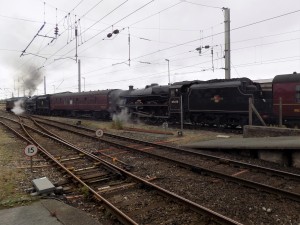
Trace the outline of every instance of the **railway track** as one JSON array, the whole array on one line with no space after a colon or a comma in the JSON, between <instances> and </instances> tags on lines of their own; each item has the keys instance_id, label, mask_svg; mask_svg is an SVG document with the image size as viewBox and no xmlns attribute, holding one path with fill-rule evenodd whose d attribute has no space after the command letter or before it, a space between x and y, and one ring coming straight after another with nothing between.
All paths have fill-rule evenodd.
<instances>
[{"instance_id":1,"label":"railway track","mask_svg":"<svg viewBox=\"0 0 300 225\"><path fill-rule=\"evenodd\" d=\"M54 162L76 183L84 187L97 199L104 203L109 210L116 216L121 223L128 224L132 224L145 223L145 216L153 224L161 223L167 219L169 222L174 221L178 222L191 221L188 223L193 223L201 221L210 224L240 224L240 223L175 194L169 191L116 166L101 159L100 158L65 141L52 135L47 134L32 127L24 124L24 118L21 121L22 131L18 126L17 121L9 120L15 123L14 128L1 121L1 123L27 142L36 144L43 155L47 156L48 159ZM114 187L114 195L104 193L112 191L106 188L108 184ZM143 207L143 214L137 213L137 206ZM115 190L122 190L120 194L116 194ZM126 199L130 199L130 204L126 203ZM8 119L2 117L1 120L6 120ZM39 143L35 140L39 139Z\"/></svg>"},{"instance_id":2,"label":"railway track","mask_svg":"<svg viewBox=\"0 0 300 225\"><path fill-rule=\"evenodd\" d=\"M117 165L123 166L128 165L127 169L131 169L133 164L135 173L142 177L162 175L152 182L196 202L208 202L209 208L213 208L222 213L223 207L217 206L206 198L199 197L199 191L205 193L212 199L218 202L217 196L207 193L207 189L212 189L207 184L211 183L217 190L216 186L225 191L227 196L230 189L234 192L241 192L233 195L232 199L226 199L223 194L222 201L227 201L230 206L237 204L236 199L241 200L238 196L241 195L243 204L247 205L248 202L252 202L254 198L260 199L258 202L272 201L279 202L284 205L288 205L294 210L299 210L299 192L291 192L290 190L299 190L299 174L294 174L278 170L255 166L228 159L202 154L199 155L205 158L199 159L195 157L200 153L191 152L192 158L196 161L200 160L203 164L207 163L207 157L212 159L212 167L220 166L222 173L213 171L193 165L188 165L189 160L186 156L187 152L182 153L182 149L173 148L165 151L165 155L163 160L156 154L161 154L167 146L135 140L128 142L128 138L118 136L116 137L112 134L106 133L101 139L101 144L105 139L108 144L99 148L96 143L96 150L92 151L100 157L109 161L113 161ZM95 138L95 130L66 124L54 128L65 132L66 136L71 132L78 135L83 141L85 134L87 139L95 141L99 143L99 138ZM181 152L178 157L183 163L174 162L170 164L169 156L175 151ZM182 172L181 166L205 176L193 176L187 172L179 176ZM231 217L247 224L247 216L242 219L234 213L226 211ZM50 129L58 122L46 121L40 121ZM259 179L261 183L248 181L248 178L252 172L254 174L252 178ZM160 172L149 173L150 167ZM150 155L155 158L152 162L145 154ZM237 177L242 175L247 177L246 181ZM267 181L273 184L272 186L261 184ZM188 183L187 187L180 188L184 182ZM249 206L250 218L253 208ZM260 170L259 174L264 174L264 178L256 172ZM162 166L159 165L166 161L169 161ZM266 196L266 192L273 193ZM166 170L165 174L161 175L164 172L161 170ZM244 186L252 188L245 189ZM195 184L189 182L192 180ZM155 157L151 154L155 153ZM218 191L218 195L222 195ZM267 203L273 205L275 203ZM213 189L212 193L216 192Z\"/></svg>"},{"instance_id":3,"label":"railway track","mask_svg":"<svg viewBox=\"0 0 300 225\"><path fill-rule=\"evenodd\" d=\"M300 201L300 175L298 174L268 168L219 157L201 153L194 151L177 148L172 147L156 143L152 143L107 133L100 140L116 147L114 148L109 148L110 154L113 155L117 155L125 149L137 152L141 152L157 158L167 160L198 173L206 174L254 188L266 191L267 192L281 195L296 201ZM84 128L80 128L77 126L66 125L72 127L72 130L60 127L61 129L65 129L68 131L87 136L97 140L97 138L93 136L95 130ZM94 153L97 154L109 157L104 151L98 151ZM77 132L82 129L88 133ZM39 120L39 122L50 125L49 123L46 123ZM116 144L116 138L118 141Z\"/></svg>"}]
</instances>

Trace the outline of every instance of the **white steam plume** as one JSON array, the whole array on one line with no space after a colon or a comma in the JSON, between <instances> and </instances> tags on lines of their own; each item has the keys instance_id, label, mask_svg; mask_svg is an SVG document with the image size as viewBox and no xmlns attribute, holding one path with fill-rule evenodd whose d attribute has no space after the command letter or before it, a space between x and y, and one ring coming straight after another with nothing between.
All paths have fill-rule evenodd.
<instances>
[{"instance_id":1,"label":"white steam plume","mask_svg":"<svg viewBox=\"0 0 300 225\"><path fill-rule=\"evenodd\" d=\"M119 120L120 121L126 123L128 123L130 121L130 117L128 113L128 110L126 109L122 109L120 113L116 114L113 114L112 120L115 121Z\"/></svg>"},{"instance_id":2,"label":"white steam plume","mask_svg":"<svg viewBox=\"0 0 300 225\"><path fill-rule=\"evenodd\" d=\"M23 113L25 111L23 107L24 100L22 99L17 100L19 101L14 102L14 106L12 110L11 110L14 114L19 115Z\"/></svg>"}]
</instances>

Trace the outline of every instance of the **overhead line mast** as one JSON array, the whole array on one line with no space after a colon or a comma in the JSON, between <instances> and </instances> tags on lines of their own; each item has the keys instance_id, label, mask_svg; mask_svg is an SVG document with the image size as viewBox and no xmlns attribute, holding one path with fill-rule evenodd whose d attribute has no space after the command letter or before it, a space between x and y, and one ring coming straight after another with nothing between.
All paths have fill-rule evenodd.
<instances>
[{"instance_id":1,"label":"overhead line mast","mask_svg":"<svg viewBox=\"0 0 300 225\"><path fill-rule=\"evenodd\" d=\"M231 64L230 60L231 56L230 55L231 51L230 46L230 9L228 8L223 8L224 12L224 23L225 33L224 31L225 37L225 79L230 79L231 77Z\"/></svg>"}]
</instances>

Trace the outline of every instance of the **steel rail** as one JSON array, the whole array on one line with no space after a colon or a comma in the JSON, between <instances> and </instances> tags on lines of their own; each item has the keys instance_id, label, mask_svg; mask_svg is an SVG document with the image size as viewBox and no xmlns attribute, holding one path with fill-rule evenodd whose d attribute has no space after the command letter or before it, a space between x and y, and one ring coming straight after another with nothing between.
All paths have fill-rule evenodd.
<instances>
[{"instance_id":1,"label":"steel rail","mask_svg":"<svg viewBox=\"0 0 300 225\"><path fill-rule=\"evenodd\" d=\"M300 181L300 174L291 173L279 170L269 168L257 165L254 165L247 163L235 160L229 159L222 157L215 156L208 154L193 151L181 148L164 145L162 144L158 144L140 140L135 139L134 138L135 142L158 148L164 148L175 151L180 152L184 152L198 156L200 156L204 157L218 161L230 163L237 165L241 167L253 169L257 169L267 173L272 173L278 176L280 176L286 178L288 177L295 180ZM130 138L122 136L119 137L125 140L131 140L131 138ZM115 135L111 134L106 134L113 137Z\"/></svg>"},{"instance_id":2,"label":"steel rail","mask_svg":"<svg viewBox=\"0 0 300 225\"><path fill-rule=\"evenodd\" d=\"M37 148L50 159L53 161L71 176L82 185L87 188L90 192L94 194L95 197L99 200L116 216L118 220L124 224L133 225L138 225L138 223L136 222L124 213L121 211L108 201L99 194L88 185L80 179L67 168L62 164L44 148L31 137L24 127L22 123L20 123L25 133L29 136L32 141L31 141L22 135L6 124L1 121L0 122L0 123L12 131L18 136L26 141L31 144L35 144L39 147Z\"/></svg>"},{"instance_id":3,"label":"steel rail","mask_svg":"<svg viewBox=\"0 0 300 225\"><path fill-rule=\"evenodd\" d=\"M169 149L174 151L190 153L191 154L208 158L213 160L218 161L229 163L232 163L238 166L246 168L255 169L263 171L267 173L272 173L275 175L295 180L300 181L300 174L291 173L279 170L269 168L257 165L253 165L248 163L243 162L222 157L215 156L208 154L193 151L181 148L164 145L140 140L126 137L124 136L116 135L105 132L104 131L104 135L108 136L125 140L132 141L149 146L160 148L164 148ZM93 129L84 127L80 127L73 125L56 121L44 118L37 117L37 118L48 121L70 126L79 129L81 129L92 132L96 132ZM39 122L51 125L43 121L39 121ZM66 128L61 128L64 129Z\"/></svg>"},{"instance_id":4,"label":"steel rail","mask_svg":"<svg viewBox=\"0 0 300 225\"><path fill-rule=\"evenodd\" d=\"M187 163L172 159L149 152L143 151L136 148L122 145L115 142L110 141L106 140L103 138L99 138L92 136L87 135L83 133L78 132L81 135L85 135L94 139L103 141L117 147L125 148L134 151L139 152L143 152L143 153L159 159L163 159L179 165L183 167L202 174L204 173L214 177L218 177L222 179L226 180L252 188L260 190L263 190L269 193L277 195L278 194L286 197L295 201L296 201L300 202L300 194L295 193L276 188L271 186L255 182L240 178L228 175L222 173L207 169L203 167L191 165ZM169 146L154 144L154 146L156 146L160 148L169 148ZM78 133L75 131L71 131L65 128L59 128L64 129L65 129L71 132L76 133ZM140 141L135 139L133 140L139 142L143 143L143 141ZM131 140L130 138L124 137L124 139ZM147 142L145 142L151 144L153 143ZM123 136L120 137L123 139ZM173 149L172 146L171 149Z\"/></svg>"},{"instance_id":5,"label":"steel rail","mask_svg":"<svg viewBox=\"0 0 300 225\"><path fill-rule=\"evenodd\" d=\"M215 221L221 224L229 224L242 225L242 224L232 219L211 210L207 208L189 200L174 193L160 187L131 173L116 166L115 165L105 161L94 155L86 151L71 144L64 140L59 140L62 138L57 138L35 129L29 126L24 124L24 127L31 129L40 134L43 135L60 142L65 145L71 148L73 148L83 153L92 157L92 158L102 162L108 164L116 169L130 177L131 177L140 182L143 183L149 187L154 189L158 191L163 195L168 197L179 203L183 204L191 209L197 213L211 217ZM90 186L87 185L88 189L94 190L88 187ZM15 123L17 121L11 120ZM72 174L72 172L68 170L70 172L67 172ZM76 180L81 180L78 178L76 178ZM102 198L98 193L96 196L100 196ZM65 168L62 164L58 163L61 165ZM85 183L81 181L80 183L84 183L86 185ZM94 191L91 192L94 193Z\"/></svg>"}]
</instances>

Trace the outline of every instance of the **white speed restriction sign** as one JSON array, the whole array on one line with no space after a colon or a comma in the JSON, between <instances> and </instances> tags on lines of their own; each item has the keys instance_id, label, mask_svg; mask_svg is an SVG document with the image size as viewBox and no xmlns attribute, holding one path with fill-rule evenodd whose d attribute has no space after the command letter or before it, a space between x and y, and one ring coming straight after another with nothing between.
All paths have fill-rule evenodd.
<instances>
[{"instance_id":1,"label":"white speed restriction sign","mask_svg":"<svg viewBox=\"0 0 300 225\"><path fill-rule=\"evenodd\" d=\"M38 148L34 145L29 145L25 147L24 151L26 155L31 157L37 154L38 150Z\"/></svg>"},{"instance_id":2,"label":"white speed restriction sign","mask_svg":"<svg viewBox=\"0 0 300 225\"><path fill-rule=\"evenodd\" d=\"M102 137L103 135L103 130L99 129L96 131L96 136L98 137Z\"/></svg>"}]
</instances>

